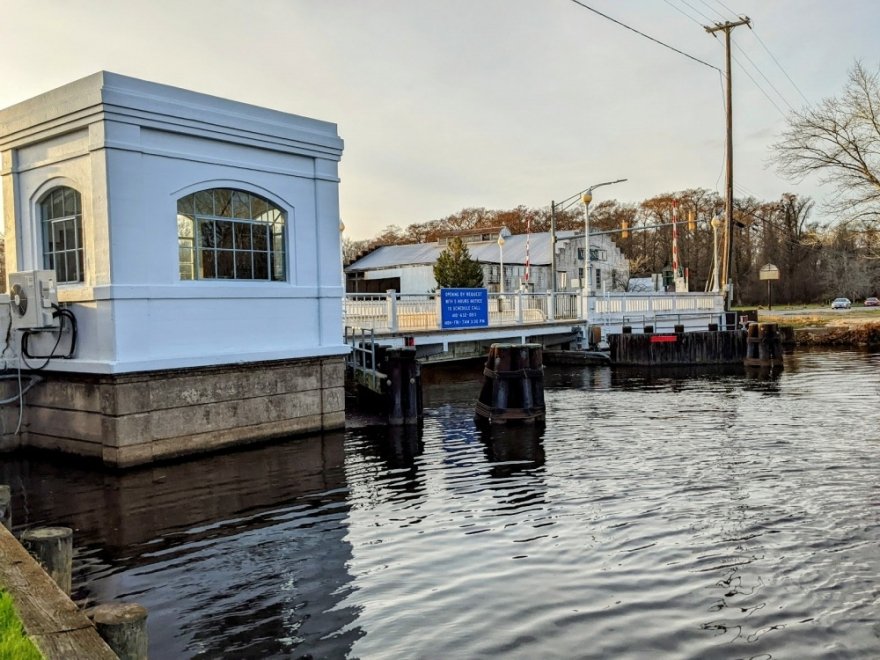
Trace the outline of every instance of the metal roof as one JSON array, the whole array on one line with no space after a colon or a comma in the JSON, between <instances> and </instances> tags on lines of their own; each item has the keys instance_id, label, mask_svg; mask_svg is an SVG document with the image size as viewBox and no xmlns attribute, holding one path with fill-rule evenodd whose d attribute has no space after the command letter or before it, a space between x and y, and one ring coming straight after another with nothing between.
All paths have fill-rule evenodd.
<instances>
[{"instance_id":1,"label":"metal roof","mask_svg":"<svg viewBox=\"0 0 880 660\"><path fill-rule=\"evenodd\" d=\"M344 272L354 272L414 265L429 265L435 263L439 255L446 247L434 242L415 244L382 246L346 267ZM503 260L506 265L524 265L526 258L526 244L528 239L531 265L549 265L551 261L551 241L549 232L513 235L506 238L503 248ZM482 263L499 263L502 254L496 241L470 243L466 244L472 259ZM583 236L583 232L570 230L557 232L557 241Z\"/></svg>"}]
</instances>

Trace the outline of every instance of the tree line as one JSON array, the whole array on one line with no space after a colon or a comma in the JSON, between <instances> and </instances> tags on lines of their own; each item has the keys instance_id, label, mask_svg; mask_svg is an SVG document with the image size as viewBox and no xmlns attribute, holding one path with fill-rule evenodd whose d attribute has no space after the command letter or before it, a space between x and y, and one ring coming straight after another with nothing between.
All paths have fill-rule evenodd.
<instances>
[{"instance_id":1,"label":"tree line","mask_svg":"<svg viewBox=\"0 0 880 660\"><path fill-rule=\"evenodd\" d=\"M811 219L815 204L809 199L786 193L777 201L759 200L753 197L737 198L734 205L734 257L731 271L736 303L745 305L764 303L767 285L757 277L760 267L771 262L780 269L780 280L774 284L774 300L780 303L822 302L841 295L857 300L880 290L880 231L870 222L854 220L828 226ZM658 195L635 205L609 200L590 206L591 233L608 232L629 260L631 277L649 276L671 267L673 202L678 206L680 264L688 269L691 291L705 291L712 283L714 240L711 219L723 210L723 199L715 192L697 188ZM345 250L348 261L379 246L436 241L439 237L460 231L505 226L513 233L550 231L550 210L520 206L510 210L467 208L443 218L401 228L390 225L375 238L357 242L346 239ZM557 212L557 230L584 231L582 209L576 208ZM723 243L723 226L718 231L719 252Z\"/></svg>"}]
</instances>

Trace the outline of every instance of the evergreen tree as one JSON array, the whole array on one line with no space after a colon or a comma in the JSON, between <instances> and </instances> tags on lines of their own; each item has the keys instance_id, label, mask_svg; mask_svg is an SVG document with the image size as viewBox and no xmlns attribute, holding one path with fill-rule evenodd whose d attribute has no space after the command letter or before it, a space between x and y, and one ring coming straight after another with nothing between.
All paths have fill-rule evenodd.
<instances>
[{"instance_id":1,"label":"evergreen tree","mask_svg":"<svg viewBox=\"0 0 880 660\"><path fill-rule=\"evenodd\" d=\"M483 286L483 274L481 265L472 259L466 246L459 236L451 239L447 247L438 257L433 269L438 288L475 288Z\"/></svg>"}]
</instances>

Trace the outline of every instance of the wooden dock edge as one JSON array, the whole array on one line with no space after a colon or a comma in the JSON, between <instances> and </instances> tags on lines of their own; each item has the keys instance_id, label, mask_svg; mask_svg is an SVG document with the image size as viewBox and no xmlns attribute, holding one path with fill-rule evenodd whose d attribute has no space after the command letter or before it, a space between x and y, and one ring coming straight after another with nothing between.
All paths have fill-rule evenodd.
<instances>
[{"instance_id":1,"label":"wooden dock edge","mask_svg":"<svg viewBox=\"0 0 880 660\"><path fill-rule=\"evenodd\" d=\"M0 588L10 594L26 633L47 660L82 658L93 660L118 660L118 657L102 639L93 624L22 546L9 530L0 525Z\"/></svg>"}]
</instances>

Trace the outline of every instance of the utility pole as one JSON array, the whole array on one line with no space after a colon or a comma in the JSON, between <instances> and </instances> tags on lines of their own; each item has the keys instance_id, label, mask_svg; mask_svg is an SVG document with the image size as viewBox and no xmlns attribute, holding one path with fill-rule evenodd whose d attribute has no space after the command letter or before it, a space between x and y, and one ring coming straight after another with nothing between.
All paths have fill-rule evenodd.
<instances>
[{"instance_id":1,"label":"utility pole","mask_svg":"<svg viewBox=\"0 0 880 660\"><path fill-rule=\"evenodd\" d=\"M722 264L722 277L728 301L728 309L732 304L732 266L734 250L733 231L733 189L732 92L731 49L731 31L734 27L745 25L750 27L750 18L744 16L734 22L716 23L713 27L703 26L710 35L722 30L725 34L726 64L726 233L724 239L724 258Z\"/></svg>"}]
</instances>

